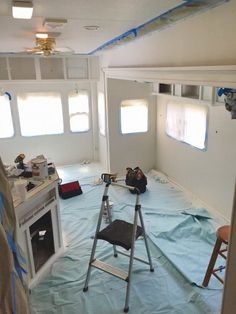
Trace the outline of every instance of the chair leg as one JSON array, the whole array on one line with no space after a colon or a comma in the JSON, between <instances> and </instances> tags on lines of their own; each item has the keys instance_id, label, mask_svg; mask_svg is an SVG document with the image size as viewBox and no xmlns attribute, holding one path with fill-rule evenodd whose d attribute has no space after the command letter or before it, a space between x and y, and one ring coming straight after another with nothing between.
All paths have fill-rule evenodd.
<instances>
[{"instance_id":1,"label":"chair leg","mask_svg":"<svg viewBox=\"0 0 236 314\"><path fill-rule=\"evenodd\" d=\"M212 254L210 259L206 273L202 284L203 287L207 287L215 265L222 242L221 240L217 238Z\"/></svg>"}]
</instances>

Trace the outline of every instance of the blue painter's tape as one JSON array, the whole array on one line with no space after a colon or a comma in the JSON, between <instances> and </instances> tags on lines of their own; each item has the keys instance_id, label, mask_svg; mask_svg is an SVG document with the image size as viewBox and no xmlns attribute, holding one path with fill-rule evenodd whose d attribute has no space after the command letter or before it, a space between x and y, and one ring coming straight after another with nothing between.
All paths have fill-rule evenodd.
<instances>
[{"instance_id":1,"label":"blue painter's tape","mask_svg":"<svg viewBox=\"0 0 236 314\"><path fill-rule=\"evenodd\" d=\"M19 278L21 282L23 287L25 287L23 276L23 273L27 274L27 272L20 264L18 259L22 259L21 260L25 265L26 263L26 261L19 253L16 246L9 233L6 230L6 233L8 244L12 252L14 261L14 266Z\"/></svg>"},{"instance_id":2,"label":"blue painter's tape","mask_svg":"<svg viewBox=\"0 0 236 314\"><path fill-rule=\"evenodd\" d=\"M94 50L87 54L91 55L107 47L117 43L123 39L127 38L132 35L137 38L139 31L140 31L146 26L149 24L167 16L168 14L192 3L197 3L201 1L199 0L187 0L182 3L174 7L155 17L140 25L135 28L131 29L124 33L116 37L111 40L106 42ZM210 7L218 4L222 2L223 3L227 1L227 0L220 0L216 3L209 3L209 5L204 9L206 10ZM201 9L198 10L201 11ZM198 12L197 9L196 12Z\"/></svg>"},{"instance_id":3,"label":"blue painter's tape","mask_svg":"<svg viewBox=\"0 0 236 314\"><path fill-rule=\"evenodd\" d=\"M5 92L4 95L7 95L9 99L10 102L12 99L12 97L10 93L9 92Z\"/></svg>"}]
</instances>

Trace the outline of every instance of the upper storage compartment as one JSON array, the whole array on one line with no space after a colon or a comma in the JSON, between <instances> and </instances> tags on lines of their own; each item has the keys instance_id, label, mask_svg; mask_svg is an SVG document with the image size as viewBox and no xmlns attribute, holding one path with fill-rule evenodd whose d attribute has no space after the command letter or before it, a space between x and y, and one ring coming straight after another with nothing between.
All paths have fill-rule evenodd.
<instances>
[{"instance_id":1,"label":"upper storage compartment","mask_svg":"<svg viewBox=\"0 0 236 314\"><path fill-rule=\"evenodd\" d=\"M63 59L59 58L41 58L40 60L39 58L40 69L41 79L53 79L51 80L60 79L64 79L64 78Z\"/></svg>"},{"instance_id":2,"label":"upper storage compartment","mask_svg":"<svg viewBox=\"0 0 236 314\"><path fill-rule=\"evenodd\" d=\"M181 94L182 97L186 97L195 99L199 99L200 95L199 90L200 92L200 87L196 85L182 85L182 89Z\"/></svg>"},{"instance_id":3,"label":"upper storage compartment","mask_svg":"<svg viewBox=\"0 0 236 314\"><path fill-rule=\"evenodd\" d=\"M0 80L7 80L9 79L8 74L7 63L7 59L5 58L0 58Z\"/></svg>"},{"instance_id":4,"label":"upper storage compartment","mask_svg":"<svg viewBox=\"0 0 236 314\"><path fill-rule=\"evenodd\" d=\"M84 78L88 79L89 75L88 74L88 59L86 58L67 58L66 61L66 70L67 78L70 79L84 79Z\"/></svg>"},{"instance_id":5,"label":"upper storage compartment","mask_svg":"<svg viewBox=\"0 0 236 314\"><path fill-rule=\"evenodd\" d=\"M183 84L177 83L169 83L171 84L163 83L153 83L158 85L157 86L156 88L154 85L154 89L158 91L157 94L160 95L166 95L178 97L182 97L191 99L195 99L201 101L217 104L224 103L221 98L219 101L219 98L217 94L217 88L212 86Z\"/></svg>"},{"instance_id":6,"label":"upper storage compartment","mask_svg":"<svg viewBox=\"0 0 236 314\"><path fill-rule=\"evenodd\" d=\"M39 56L6 56L4 57L0 57L0 80L70 80L99 80L99 58L92 56L68 56L64 57L58 56L43 57Z\"/></svg>"},{"instance_id":7,"label":"upper storage compartment","mask_svg":"<svg viewBox=\"0 0 236 314\"><path fill-rule=\"evenodd\" d=\"M36 78L36 72L35 68L34 59L33 57L21 57L17 58L13 57L9 57L8 59L9 69L9 76L11 80L35 80Z\"/></svg>"}]
</instances>

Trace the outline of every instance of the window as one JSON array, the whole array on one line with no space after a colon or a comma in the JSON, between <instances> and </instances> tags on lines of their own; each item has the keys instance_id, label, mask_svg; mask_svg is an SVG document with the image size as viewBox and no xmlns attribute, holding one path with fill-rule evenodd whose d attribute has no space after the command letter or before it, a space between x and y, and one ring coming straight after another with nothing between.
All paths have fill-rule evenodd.
<instances>
[{"instance_id":1,"label":"window","mask_svg":"<svg viewBox=\"0 0 236 314\"><path fill-rule=\"evenodd\" d=\"M18 107L20 122L21 134L24 136L35 136L40 135L59 134L63 133L63 119L61 99L60 94L55 92L37 92L33 93L22 93L18 95L17 99Z\"/></svg>"},{"instance_id":2,"label":"window","mask_svg":"<svg viewBox=\"0 0 236 314\"><path fill-rule=\"evenodd\" d=\"M10 105L10 101L8 96L6 95L2 95L4 96L0 96L0 138L6 138L11 137L14 135L14 131L12 118Z\"/></svg>"},{"instance_id":3,"label":"window","mask_svg":"<svg viewBox=\"0 0 236 314\"><path fill-rule=\"evenodd\" d=\"M89 99L88 92L84 91L77 91L69 94L69 100L68 98L69 106L70 127L71 132L81 132L88 131L89 129Z\"/></svg>"},{"instance_id":4,"label":"window","mask_svg":"<svg viewBox=\"0 0 236 314\"><path fill-rule=\"evenodd\" d=\"M121 133L124 134L134 133L147 132L148 128L148 106L146 101L144 100L124 100L126 101L122 101L120 109L121 109Z\"/></svg>"},{"instance_id":5,"label":"window","mask_svg":"<svg viewBox=\"0 0 236 314\"><path fill-rule=\"evenodd\" d=\"M178 140L189 144L200 149L206 149L206 139L207 117L207 107L188 104L167 103L166 129L166 133L170 136Z\"/></svg>"},{"instance_id":6,"label":"window","mask_svg":"<svg viewBox=\"0 0 236 314\"><path fill-rule=\"evenodd\" d=\"M105 104L104 93L100 92L99 91L98 98L98 114L99 126L99 130L101 135L105 136Z\"/></svg>"}]
</instances>

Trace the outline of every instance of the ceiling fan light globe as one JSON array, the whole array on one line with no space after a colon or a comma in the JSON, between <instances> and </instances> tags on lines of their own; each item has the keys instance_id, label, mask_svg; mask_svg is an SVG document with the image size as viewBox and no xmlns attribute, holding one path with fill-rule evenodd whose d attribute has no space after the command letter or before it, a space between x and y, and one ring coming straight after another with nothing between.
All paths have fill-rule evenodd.
<instances>
[{"instance_id":1,"label":"ceiling fan light globe","mask_svg":"<svg viewBox=\"0 0 236 314\"><path fill-rule=\"evenodd\" d=\"M51 52L50 50L44 50L43 53L43 55L47 57L48 56L52 53Z\"/></svg>"},{"instance_id":2,"label":"ceiling fan light globe","mask_svg":"<svg viewBox=\"0 0 236 314\"><path fill-rule=\"evenodd\" d=\"M48 34L46 33L36 33L35 37L36 35L36 38L47 39L48 38Z\"/></svg>"}]
</instances>

